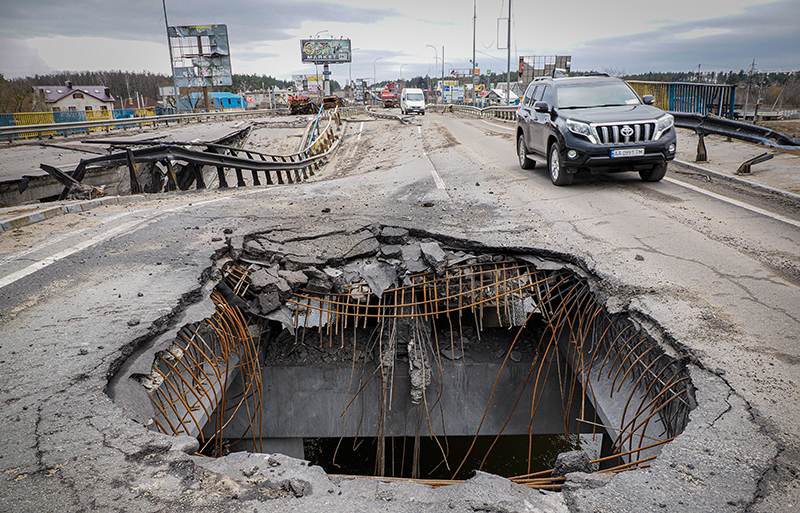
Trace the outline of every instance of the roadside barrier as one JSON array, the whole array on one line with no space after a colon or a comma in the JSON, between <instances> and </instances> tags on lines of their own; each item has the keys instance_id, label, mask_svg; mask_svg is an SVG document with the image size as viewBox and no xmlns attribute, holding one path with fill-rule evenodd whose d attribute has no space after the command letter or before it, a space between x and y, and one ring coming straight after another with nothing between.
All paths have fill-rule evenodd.
<instances>
[{"instance_id":1,"label":"roadside barrier","mask_svg":"<svg viewBox=\"0 0 800 513\"><path fill-rule=\"evenodd\" d=\"M288 109L278 109L189 113L185 114L157 114L165 109L155 109L121 109L110 111L73 111L0 114L0 138L5 138L10 144L16 138L47 137L57 135L65 136L78 132L89 132L101 130L108 132L115 129L125 129L143 125L154 126L161 124L199 122L214 120L244 119L279 114L288 114Z\"/></svg>"},{"instance_id":2,"label":"roadside barrier","mask_svg":"<svg viewBox=\"0 0 800 513\"><path fill-rule=\"evenodd\" d=\"M124 150L105 156L82 160L75 170L67 172L43 163L40 167L66 187L59 197L64 200L68 195L85 193L88 188L81 183L89 171L128 166L132 193L186 190L193 186L197 189L207 189L202 171L203 165L216 167L220 189L229 187L225 170L231 168L235 170L238 188L248 185L244 178L244 170L250 170L252 177L252 185L262 185L261 178L269 185L301 182L310 178L323 160L334 150L340 140L337 133L341 125L340 115L335 109L321 112L309 134L310 142L298 152L288 155L271 155L229 145L214 143L131 141L100 139L83 142L93 144L108 144ZM140 180L143 174L136 165L149 164L150 182L149 190L145 191ZM239 132L245 136L250 127ZM161 170L155 164L161 164Z\"/></svg>"}]
</instances>

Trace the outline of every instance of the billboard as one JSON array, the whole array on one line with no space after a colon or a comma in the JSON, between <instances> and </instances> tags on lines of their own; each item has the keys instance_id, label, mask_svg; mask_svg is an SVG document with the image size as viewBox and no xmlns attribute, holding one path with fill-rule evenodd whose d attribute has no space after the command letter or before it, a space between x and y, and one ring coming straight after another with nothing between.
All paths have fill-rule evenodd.
<instances>
[{"instance_id":1,"label":"billboard","mask_svg":"<svg viewBox=\"0 0 800 513\"><path fill-rule=\"evenodd\" d=\"M294 87L297 92L302 92L319 91L323 90L323 76L317 75L292 75L292 80L294 84Z\"/></svg>"},{"instance_id":2,"label":"billboard","mask_svg":"<svg viewBox=\"0 0 800 513\"><path fill-rule=\"evenodd\" d=\"M519 78L522 83L530 83L535 78L545 76L553 76L556 69L562 70L568 73L571 68L571 56L566 56L551 55L547 56L523 56L519 57Z\"/></svg>"},{"instance_id":3,"label":"billboard","mask_svg":"<svg viewBox=\"0 0 800 513\"><path fill-rule=\"evenodd\" d=\"M185 26L167 27L172 50L172 58L175 75L175 85L179 87L204 87L232 85L232 76L227 29L226 25L201 25L196 26Z\"/></svg>"},{"instance_id":4,"label":"billboard","mask_svg":"<svg viewBox=\"0 0 800 513\"><path fill-rule=\"evenodd\" d=\"M302 39L301 44L302 63L326 64L351 63L351 43L349 39Z\"/></svg>"}]
</instances>

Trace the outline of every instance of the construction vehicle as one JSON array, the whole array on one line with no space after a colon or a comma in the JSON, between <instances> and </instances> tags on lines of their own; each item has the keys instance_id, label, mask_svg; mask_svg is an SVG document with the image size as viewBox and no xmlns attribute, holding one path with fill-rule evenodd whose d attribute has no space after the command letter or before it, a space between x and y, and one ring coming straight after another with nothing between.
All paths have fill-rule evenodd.
<instances>
[{"instance_id":1,"label":"construction vehicle","mask_svg":"<svg viewBox=\"0 0 800 513\"><path fill-rule=\"evenodd\" d=\"M397 86L394 82L389 82L384 88L381 93L381 100L383 104L384 108L391 108L400 106L398 91Z\"/></svg>"}]
</instances>

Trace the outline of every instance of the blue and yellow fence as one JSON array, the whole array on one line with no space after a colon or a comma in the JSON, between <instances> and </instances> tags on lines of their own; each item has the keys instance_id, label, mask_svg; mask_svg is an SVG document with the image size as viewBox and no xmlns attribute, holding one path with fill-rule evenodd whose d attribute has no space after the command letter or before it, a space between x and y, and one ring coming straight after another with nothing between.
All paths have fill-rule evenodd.
<instances>
[{"instance_id":1,"label":"blue and yellow fence","mask_svg":"<svg viewBox=\"0 0 800 513\"><path fill-rule=\"evenodd\" d=\"M648 94L653 95L656 100L656 106L664 110L705 115L711 114L726 118L733 119L734 115L735 91L735 86L730 85L689 83L669 83L638 81L628 81L632 88L641 96Z\"/></svg>"},{"instance_id":2,"label":"blue and yellow fence","mask_svg":"<svg viewBox=\"0 0 800 513\"><path fill-rule=\"evenodd\" d=\"M130 118L139 118L173 114L173 109L168 108L154 107L156 108L79 111L34 112L5 114L0 114L0 127L82 122L87 121L99 121ZM55 130L43 132L20 133L19 137L25 138L52 135L59 133L65 134L101 130L103 128L82 128L81 129Z\"/></svg>"}]
</instances>

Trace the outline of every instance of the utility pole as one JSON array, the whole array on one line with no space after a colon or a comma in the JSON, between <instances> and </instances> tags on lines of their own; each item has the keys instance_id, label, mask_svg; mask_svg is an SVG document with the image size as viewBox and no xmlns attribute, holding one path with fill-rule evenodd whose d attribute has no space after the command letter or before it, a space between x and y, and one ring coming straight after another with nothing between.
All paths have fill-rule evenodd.
<instances>
[{"instance_id":1,"label":"utility pole","mask_svg":"<svg viewBox=\"0 0 800 513\"><path fill-rule=\"evenodd\" d=\"M471 75L472 83L472 103L474 107L476 104L476 82L475 78L476 58L476 4L477 0L474 0L473 27L473 41L472 64L472 71Z\"/></svg>"},{"instance_id":2,"label":"utility pole","mask_svg":"<svg viewBox=\"0 0 800 513\"><path fill-rule=\"evenodd\" d=\"M445 48L443 44L442 46L442 94L443 104L444 102L444 91L445 71Z\"/></svg>"},{"instance_id":3,"label":"utility pole","mask_svg":"<svg viewBox=\"0 0 800 513\"><path fill-rule=\"evenodd\" d=\"M507 63L507 81L506 104L510 106L510 73L511 51L511 27L512 5L512 1L508 0L509 4L508 21L508 37L507 42L508 46Z\"/></svg>"},{"instance_id":4,"label":"utility pole","mask_svg":"<svg viewBox=\"0 0 800 513\"><path fill-rule=\"evenodd\" d=\"M180 114L180 105L179 90L177 86L175 76L175 72L173 60L173 53L170 36L169 35L169 26L167 18L167 12L166 7L165 0L162 0L162 4L164 12L166 31L167 29L167 36L169 52L170 64L172 74L173 82L173 93L175 98L176 112Z\"/></svg>"},{"instance_id":5,"label":"utility pole","mask_svg":"<svg viewBox=\"0 0 800 513\"><path fill-rule=\"evenodd\" d=\"M747 81L747 85L746 96L744 105L743 120L746 121L747 110L749 98L750 87L751 83L752 75L754 71L755 63L755 58L753 60L750 71L748 75Z\"/></svg>"}]
</instances>

